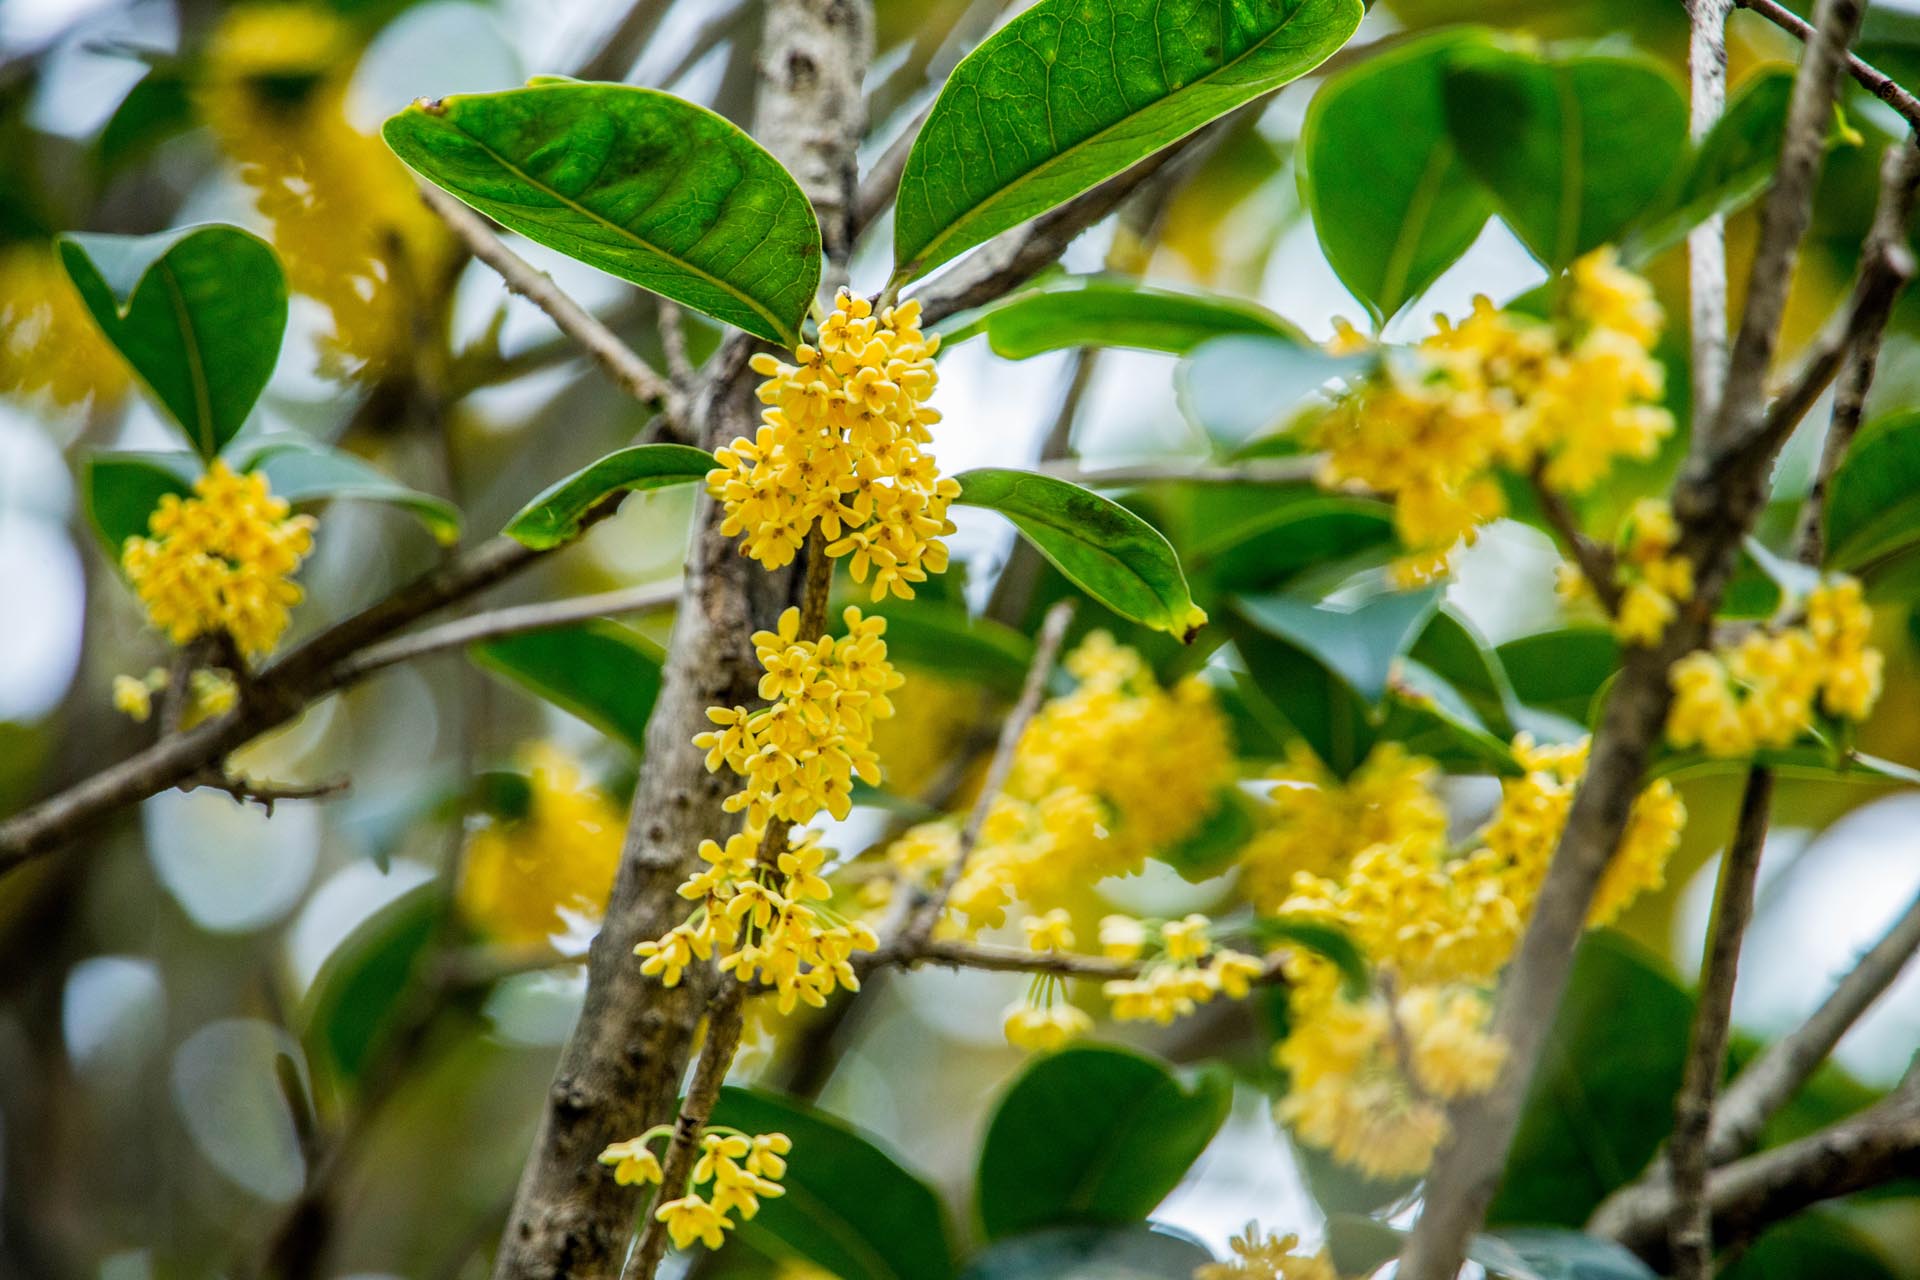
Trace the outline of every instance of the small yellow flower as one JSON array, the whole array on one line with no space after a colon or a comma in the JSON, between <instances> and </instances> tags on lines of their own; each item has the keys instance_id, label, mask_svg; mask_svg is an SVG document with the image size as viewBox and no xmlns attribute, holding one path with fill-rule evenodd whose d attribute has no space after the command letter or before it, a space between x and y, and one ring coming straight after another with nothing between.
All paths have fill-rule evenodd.
<instances>
[{"instance_id":1,"label":"small yellow flower","mask_svg":"<svg viewBox=\"0 0 1920 1280\"><path fill-rule=\"evenodd\" d=\"M1027 1000L1009 1007L1002 1023L1008 1042L1018 1048L1036 1052L1051 1052L1091 1032L1092 1020L1085 1012L1065 1001L1039 1006Z\"/></svg>"},{"instance_id":2,"label":"small yellow flower","mask_svg":"<svg viewBox=\"0 0 1920 1280\"><path fill-rule=\"evenodd\" d=\"M733 1226L730 1219L716 1209L697 1193L690 1193L683 1197L663 1204L655 1212L656 1219L666 1224L671 1240L676 1248L686 1249L697 1240L710 1249L718 1249L725 1244L725 1232Z\"/></svg>"},{"instance_id":3,"label":"small yellow flower","mask_svg":"<svg viewBox=\"0 0 1920 1280\"><path fill-rule=\"evenodd\" d=\"M664 1176L658 1156L648 1147L646 1138L636 1138L610 1145L601 1152L598 1158L600 1163L613 1166L615 1181L621 1185L661 1184Z\"/></svg>"},{"instance_id":4,"label":"small yellow flower","mask_svg":"<svg viewBox=\"0 0 1920 1280\"><path fill-rule=\"evenodd\" d=\"M145 722L152 714L152 702L155 686L151 683L152 677L140 678L124 674L114 676L112 687L112 698L114 707L137 722ZM166 674L162 670L159 674L163 682Z\"/></svg>"},{"instance_id":5,"label":"small yellow flower","mask_svg":"<svg viewBox=\"0 0 1920 1280\"><path fill-rule=\"evenodd\" d=\"M1072 950L1075 940L1069 913L1063 909L1056 908L1040 916L1028 916L1022 922L1029 949L1039 952L1064 952Z\"/></svg>"}]
</instances>

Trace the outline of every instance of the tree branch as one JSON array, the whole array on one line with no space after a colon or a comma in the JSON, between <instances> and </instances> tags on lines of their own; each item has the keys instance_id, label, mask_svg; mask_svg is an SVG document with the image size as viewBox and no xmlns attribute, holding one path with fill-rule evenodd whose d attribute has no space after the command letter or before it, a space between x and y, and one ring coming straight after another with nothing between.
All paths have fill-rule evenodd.
<instances>
[{"instance_id":1,"label":"tree branch","mask_svg":"<svg viewBox=\"0 0 1920 1280\"><path fill-rule=\"evenodd\" d=\"M1728 308L1725 227L1725 216L1717 212L1687 233L1691 354L1692 422L1703 427L1713 421L1717 410L1717 395L1726 375ZM1690 120L1688 132L1697 145L1724 114L1727 91L1726 22L1734 0L1686 0L1690 29L1688 56Z\"/></svg>"},{"instance_id":2,"label":"tree branch","mask_svg":"<svg viewBox=\"0 0 1920 1280\"><path fill-rule=\"evenodd\" d=\"M1529 476L1530 485L1547 521L1610 616L1618 614L1622 592L1615 577L1615 564L1612 550L1590 539L1581 531L1576 514L1563 496L1546 483L1541 467L1536 467Z\"/></svg>"},{"instance_id":3,"label":"tree branch","mask_svg":"<svg viewBox=\"0 0 1920 1280\"><path fill-rule=\"evenodd\" d=\"M527 299L542 310L560 330L578 343L615 382L640 402L657 406L669 420L679 424L685 413L684 397L671 381L658 373L604 324L557 285L549 275L538 270L508 248L479 213L431 184L421 185L422 199L448 226L473 255L497 273L510 292Z\"/></svg>"},{"instance_id":4,"label":"tree branch","mask_svg":"<svg viewBox=\"0 0 1920 1280\"><path fill-rule=\"evenodd\" d=\"M1846 59L1846 69L1855 81L1907 120L1911 128L1920 129L1920 100L1902 88L1888 76L1850 52ZM1813 34L1812 26L1790 10L1772 0L1733 0L1736 5L1761 16L1804 42Z\"/></svg>"}]
</instances>

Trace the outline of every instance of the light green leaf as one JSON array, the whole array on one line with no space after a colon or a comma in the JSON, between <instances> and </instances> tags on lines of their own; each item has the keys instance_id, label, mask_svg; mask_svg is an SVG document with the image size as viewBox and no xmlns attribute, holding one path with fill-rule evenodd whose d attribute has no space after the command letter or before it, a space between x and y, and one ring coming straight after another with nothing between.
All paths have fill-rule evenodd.
<instances>
[{"instance_id":1,"label":"light green leaf","mask_svg":"<svg viewBox=\"0 0 1920 1280\"><path fill-rule=\"evenodd\" d=\"M111 558L117 563L126 539L147 534L150 515L167 493L186 498L204 466L196 455L180 451L110 451L93 453L87 456L82 483L87 511Z\"/></svg>"},{"instance_id":2,"label":"light green leaf","mask_svg":"<svg viewBox=\"0 0 1920 1280\"><path fill-rule=\"evenodd\" d=\"M350 1084L358 1080L379 1047L380 1038L391 1024L416 967L439 922L446 896L432 883L408 891L364 920L329 954L315 978L304 1003L302 1023L308 1061L335 1081Z\"/></svg>"},{"instance_id":3,"label":"light green leaf","mask_svg":"<svg viewBox=\"0 0 1920 1280\"><path fill-rule=\"evenodd\" d=\"M778 161L729 121L707 109L655 90L621 85L546 81L519 89L418 102L387 121L382 134L396 154L418 173L513 231L757 336L792 347L819 284L821 245L817 221L802 191Z\"/></svg>"},{"instance_id":4,"label":"light green leaf","mask_svg":"<svg viewBox=\"0 0 1920 1280\"><path fill-rule=\"evenodd\" d=\"M379 502L399 507L417 517L443 546L457 542L461 528L461 512L445 499L404 486L359 457L302 437L279 435L263 437L234 452L233 463L236 470L257 470L264 474L274 495L296 505L316 501L341 499Z\"/></svg>"},{"instance_id":5,"label":"light green leaf","mask_svg":"<svg viewBox=\"0 0 1920 1280\"><path fill-rule=\"evenodd\" d=\"M1004 1095L994 1113L981 1153L978 1180L979 1211L988 1239L998 1239L1042 1227L1078 1223L1125 1223L1143 1220L1180 1181L1219 1130L1231 1105L1232 1085L1223 1071L1206 1070L1187 1088L1159 1061L1127 1050L1083 1043L1034 1060Z\"/></svg>"},{"instance_id":6,"label":"light green leaf","mask_svg":"<svg viewBox=\"0 0 1920 1280\"><path fill-rule=\"evenodd\" d=\"M1068 276L1023 290L961 319L966 322L944 331L949 346L984 332L995 355L1020 360L1048 352L1079 347L1119 347L1181 355L1220 335L1256 333L1304 342L1291 324L1256 304L1224 296L1157 288L1120 276Z\"/></svg>"},{"instance_id":7,"label":"light green leaf","mask_svg":"<svg viewBox=\"0 0 1920 1280\"><path fill-rule=\"evenodd\" d=\"M94 319L202 458L210 459L239 431L275 367L287 318L287 293L283 273L271 248L256 236L231 226L207 225L140 237L74 234L60 238L61 260Z\"/></svg>"},{"instance_id":8,"label":"light green leaf","mask_svg":"<svg viewBox=\"0 0 1920 1280\"><path fill-rule=\"evenodd\" d=\"M1042 0L971 52L951 74L914 143L901 178L896 207L894 280L902 283L1091 188L1227 112L1310 71L1350 38L1363 14L1357 0Z\"/></svg>"},{"instance_id":9,"label":"light green leaf","mask_svg":"<svg viewBox=\"0 0 1920 1280\"><path fill-rule=\"evenodd\" d=\"M960 1280L1188 1280L1213 1258L1199 1244L1159 1229L1135 1225L1124 1227L1060 1227L1025 1234L997 1242L973 1258Z\"/></svg>"},{"instance_id":10,"label":"light green leaf","mask_svg":"<svg viewBox=\"0 0 1920 1280\"><path fill-rule=\"evenodd\" d=\"M644 751L646 725L659 691L664 655L650 640L612 621L598 620L493 639L472 647L472 657L483 666L595 726L638 752Z\"/></svg>"},{"instance_id":11,"label":"light green leaf","mask_svg":"<svg viewBox=\"0 0 1920 1280\"><path fill-rule=\"evenodd\" d=\"M1549 711L1581 725L1586 723L1596 694L1619 667L1620 645L1607 627L1579 625L1510 640L1494 650L1513 686L1515 696L1526 705Z\"/></svg>"},{"instance_id":12,"label":"light green leaf","mask_svg":"<svg viewBox=\"0 0 1920 1280\"><path fill-rule=\"evenodd\" d=\"M1551 270L1561 270L1586 251L1613 241L1667 189L1685 152L1686 106L1677 85L1663 67L1649 59L1590 54L1553 59L1511 46L1462 47L1449 58L1444 98L1455 145L1468 168L1494 196L1499 213L1533 254Z\"/></svg>"},{"instance_id":13,"label":"light green leaf","mask_svg":"<svg viewBox=\"0 0 1920 1280\"><path fill-rule=\"evenodd\" d=\"M1874 421L1858 435L1831 479L1826 500L1826 566L1850 573L1868 576L1920 544L1920 413L1904 413Z\"/></svg>"},{"instance_id":14,"label":"light green leaf","mask_svg":"<svg viewBox=\"0 0 1920 1280\"><path fill-rule=\"evenodd\" d=\"M1445 681L1470 706L1473 717L1492 731L1509 738L1515 730L1514 715L1517 708L1516 695L1498 654L1465 616L1443 603L1408 652L1408 657Z\"/></svg>"},{"instance_id":15,"label":"light green leaf","mask_svg":"<svg viewBox=\"0 0 1920 1280\"><path fill-rule=\"evenodd\" d=\"M1471 31L1438 33L1367 60L1327 81L1310 103L1302 130L1299 179L1322 249L1344 285L1382 321L1425 291L1473 243L1493 210L1489 197L1462 164L1448 127L1443 95L1448 60L1457 49L1484 45L1483 36Z\"/></svg>"},{"instance_id":16,"label":"light green leaf","mask_svg":"<svg viewBox=\"0 0 1920 1280\"><path fill-rule=\"evenodd\" d=\"M1223 451L1235 451L1279 425L1302 399L1332 380L1355 378L1377 362L1377 355L1332 355L1314 345L1279 335L1241 335L1215 338L1198 347L1178 367L1174 384L1182 412Z\"/></svg>"},{"instance_id":17,"label":"light green leaf","mask_svg":"<svg viewBox=\"0 0 1920 1280\"><path fill-rule=\"evenodd\" d=\"M562 545L578 534L583 516L613 492L652 489L700 481L718 464L711 453L679 444L645 444L615 451L542 491L515 515L502 532L529 547L544 550Z\"/></svg>"},{"instance_id":18,"label":"light green leaf","mask_svg":"<svg viewBox=\"0 0 1920 1280\"><path fill-rule=\"evenodd\" d=\"M1066 481L1036 473L998 469L981 469L962 473L960 503L993 510L1007 516L1045 558L1078 587L1123 617L1183 638L1188 638L1197 627L1190 591L1176 555L1164 536L1131 511L1097 494Z\"/></svg>"},{"instance_id":19,"label":"light green leaf","mask_svg":"<svg viewBox=\"0 0 1920 1280\"><path fill-rule=\"evenodd\" d=\"M1258 626L1306 650L1340 676L1365 703L1376 706L1385 696L1394 660L1406 652L1428 624L1439 604L1439 592L1433 588L1410 592L1384 593L1356 606L1342 606L1284 595L1244 596L1235 599L1238 610Z\"/></svg>"},{"instance_id":20,"label":"light green leaf","mask_svg":"<svg viewBox=\"0 0 1920 1280\"><path fill-rule=\"evenodd\" d=\"M1032 659L1033 641L1014 629L989 619L970 617L961 606L915 601L892 601L865 609L886 616L885 640L890 661L900 666L915 667L948 679L971 680L1010 698L1018 696Z\"/></svg>"},{"instance_id":21,"label":"light green leaf","mask_svg":"<svg viewBox=\"0 0 1920 1280\"><path fill-rule=\"evenodd\" d=\"M833 1117L790 1098L732 1087L724 1089L711 1121L749 1133L785 1133L793 1142L782 1196L763 1200L758 1214L738 1225L739 1238L770 1255L796 1254L842 1280L949 1280L955 1270L944 1215L934 1191L874 1144Z\"/></svg>"}]
</instances>

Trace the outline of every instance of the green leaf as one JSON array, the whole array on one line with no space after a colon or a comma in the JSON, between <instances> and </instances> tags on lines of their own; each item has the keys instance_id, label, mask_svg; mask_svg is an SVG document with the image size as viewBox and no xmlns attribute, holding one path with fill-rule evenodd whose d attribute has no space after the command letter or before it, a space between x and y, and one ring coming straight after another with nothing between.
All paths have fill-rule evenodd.
<instances>
[{"instance_id":1,"label":"green leaf","mask_svg":"<svg viewBox=\"0 0 1920 1280\"><path fill-rule=\"evenodd\" d=\"M1074 1223L1125 1223L1143 1220L1180 1181L1223 1124L1231 1104L1232 1085L1223 1071L1207 1070L1187 1088L1159 1061L1130 1051L1083 1043L1034 1060L1001 1099L984 1140L978 1174L979 1209L987 1238L997 1239L1046 1226Z\"/></svg>"},{"instance_id":2,"label":"green leaf","mask_svg":"<svg viewBox=\"0 0 1920 1280\"><path fill-rule=\"evenodd\" d=\"M1009 698L1018 697L1032 659L1033 641L1014 629L989 619L970 617L962 607L916 601L890 601L876 608L887 620L886 640L889 660L898 665L919 668L945 678L973 681Z\"/></svg>"},{"instance_id":3,"label":"green leaf","mask_svg":"<svg viewBox=\"0 0 1920 1280\"><path fill-rule=\"evenodd\" d=\"M1164 1231L1137 1225L1125 1227L1062 1227L1025 1234L997 1242L976 1256L961 1275L961 1280L1188 1280L1213 1258L1201 1245Z\"/></svg>"},{"instance_id":4,"label":"green leaf","mask_svg":"<svg viewBox=\"0 0 1920 1280\"><path fill-rule=\"evenodd\" d=\"M408 891L364 920L333 950L319 970L305 1000L302 1022L308 1061L342 1083L357 1082L407 993L416 965L437 928L446 895L431 882Z\"/></svg>"},{"instance_id":5,"label":"green leaf","mask_svg":"<svg viewBox=\"0 0 1920 1280\"><path fill-rule=\"evenodd\" d=\"M141 158L159 144L193 128L197 119L191 96L188 76L181 66L152 66L127 94L107 122L94 145L94 158L101 172L111 175Z\"/></svg>"},{"instance_id":6,"label":"green leaf","mask_svg":"<svg viewBox=\"0 0 1920 1280\"><path fill-rule=\"evenodd\" d=\"M738 1237L769 1255L795 1254L842 1280L948 1280L956 1271L940 1201L932 1189L878 1147L836 1119L793 1099L731 1086L723 1090L711 1121L749 1133L781 1132L793 1139L782 1197L763 1200L758 1214L739 1224Z\"/></svg>"},{"instance_id":7,"label":"green leaf","mask_svg":"<svg viewBox=\"0 0 1920 1280\"><path fill-rule=\"evenodd\" d=\"M1463 615L1449 605L1441 604L1406 655L1441 678L1466 701L1479 721L1492 731L1510 738L1515 730L1516 695L1498 653Z\"/></svg>"},{"instance_id":8,"label":"green leaf","mask_svg":"<svg viewBox=\"0 0 1920 1280\"><path fill-rule=\"evenodd\" d=\"M298 436L275 435L262 437L237 451L232 463L237 470L258 470L266 476L273 494L295 505L322 500L353 500L378 502L396 506L416 516L442 546L457 542L461 531L461 512L445 499L407 487L353 454Z\"/></svg>"},{"instance_id":9,"label":"green leaf","mask_svg":"<svg viewBox=\"0 0 1920 1280\"><path fill-rule=\"evenodd\" d=\"M1527 1099L1500 1189L1487 1221L1578 1227L1605 1196L1638 1175L1670 1131L1692 1021L1694 1000L1636 946L1609 930L1588 934L1577 952L1573 973Z\"/></svg>"},{"instance_id":10,"label":"green leaf","mask_svg":"<svg viewBox=\"0 0 1920 1280\"><path fill-rule=\"evenodd\" d=\"M1815 1210L1791 1218L1771 1228L1719 1273L1723 1280L1796 1280L1801 1277L1843 1277L1847 1280L1891 1280L1909 1273L1893 1268L1872 1237L1838 1213Z\"/></svg>"},{"instance_id":11,"label":"green leaf","mask_svg":"<svg viewBox=\"0 0 1920 1280\"><path fill-rule=\"evenodd\" d=\"M1257 831L1253 800L1236 786L1228 786L1217 793L1213 805L1202 819L1175 844L1157 851L1156 858L1174 869L1184 878L1197 884L1221 874L1234 864L1241 850Z\"/></svg>"},{"instance_id":12,"label":"green leaf","mask_svg":"<svg viewBox=\"0 0 1920 1280\"><path fill-rule=\"evenodd\" d=\"M1327 1247L1336 1270L1343 1275L1368 1275L1399 1255L1409 1232L1358 1212L1337 1212L1328 1217L1326 1237ZM1465 1256L1485 1269L1490 1276L1510 1280L1545 1280L1510 1244L1494 1235L1476 1234L1469 1242Z\"/></svg>"},{"instance_id":13,"label":"green leaf","mask_svg":"<svg viewBox=\"0 0 1920 1280\"><path fill-rule=\"evenodd\" d=\"M1753 758L1713 758L1695 751L1665 753L1648 768L1649 778L1685 779L1745 773L1754 762L1764 764L1781 776L1831 782L1849 782L1866 785L1920 785L1920 770L1889 760L1857 752L1839 752L1829 744L1817 742L1758 751Z\"/></svg>"},{"instance_id":14,"label":"green leaf","mask_svg":"<svg viewBox=\"0 0 1920 1280\"><path fill-rule=\"evenodd\" d=\"M1378 737L1367 706L1344 679L1334 674L1313 652L1250 620L1243 610L1231 609L1223 620L1248 670L1240 685L1242 700L1251 708L1281 720L1337 777L1345 777L1365 759Z\"/></svg>"},{"instance_id":15,"label":"green leaf","mask_svg":"<svg viewBox=\"0 0 1920 1280\"><path fill-rule=\"evenodd\" d=\"M1358 0L1041 0L981 44L953 70L915 141L902 175L896 206L894 280L902 283L1091 188L1226 113L1310 71L1351 37L1363 13Z\"/></svg>"},{"instance_id":16,"label":"green leaf","mask_svg":"<svg viewBox=\"0 0 1920 1280\"><path fill-rule=\"evenodd\" d=\"M1340 677L1367 704L1377 706L1385 696L1394 661L1406 652L1425 628L1440 604L1437 588L1416 591L1383 593L1357 606L1342 606L1284 595L1236 596L1235 607L1255 625L1304 649Z\"/></svg>"},{"instance_id":17,"label":"green leaf","mask_svg":"<svg viewBox=\"0 0 1920 1280\"><path fill-rule=\"evenodd\" d=\"M1725 114L1716 121L1688 163L1685 176L1670 203L1643 221L1622 246L1623 257L1642 264L1682 239L1689 230L1712 217L1732 213L1758 197L1770 181L1778 163L1793 78L1792 70L1775 66L1755 73L1728 102Z\"/></svg>"},{"instance_id":18,"label":"green leaf","mask_svg":"<svg viewBox=\"0 0 1920 1280\"><path fill-rule=\"evenodd\" d=\"M82 483L88 514L116 565L127 538L147 535L150 515L167 493L186 498L204 466L196 455L181 451L107 451L87 455Z\"/></svg>"},{"instance_id":19,"label":"green leaf","mask_svg":"<svg viewBox=\"0 0 1920 1280\"><path fill-rule=\"evenodd\" d=\"M287 318L287 291L280 264L267 243L235 226L207 225L138 237L70 233L58 242L63 264L96 322L202 457L211 460L240 429L275 367Z\"/></svg>"},{"instance_id":20,"label":"green leaf","mask_svg":"<svg viewBox=\"0 0 1920 1280\"><path fill-rule=\"evenodd\" d=\"M655 90L599 83L543 82L520 89L418 102L386 122L382 134L395 153L420 175L504 225L554 249L767 340L797 346L801 322L814 300L820 274L821 244L817 220L804 194L779 162L729 121L707 109Z\"/></svg>"},{"instance_id":21,"label":"green leaf","mask_svg":"<svg viewBox=\"0 0 1920 1280\"><path fill-rule=\"evenodd\" d=\"M1371 971L1364 954L1348 935L1336 926L1306 917L1257 917L1253 926L1256 935L1267 948L1290 944L1309 949L1335 964L1342 974L1344 991L1349 999L1361 999L1372 987Z\"/></svg>"},{"instance_id":22,"label":"green leaf","mask_svg":"<svg viewBox=\"0 0 1920 1280\"><path fill-rule=\"evenodd\" d=\"M1356 377L1377 362L1375 354L1335 356L1311 344L1281 335L1239 335L1212 339L1197 348L1176 370L1175 389L1182 412L1223 451L1234 451L1279 426L1301 400L1331 380Z\"/></svg>"},{"instance_id":23,"label":"green leaf","mask_svg":"<svg viewBox=\"0 0 1920 1280\"><path fill-rule=\"evenodd\" d=\"M1257 304L1224 296L1156 288L1122 276L1064 276L1018 292L971 315L945 332L949 345L984 332L994 354L1017 361L1048 352L1079 347L1118 347L1183 355L1207 340L1230 334L1261 334L1305 342L1292 325Z\"/></svg>"},{"instance_id":24,"label":"green leaf","mask_svg":"<svg viewBox=\"0 0 1920 1280\"><path fill-rule=\"evenodd\" d=\"M1553 59L1512 47L1481 46L1458 49L1450 59L1444 95L1453 140L1468 168L1493 195L1502 218L1540 261L1557 272L1586 251L1617 240L1629 223L1644 213L1668 186L1685 152L1686 107L1678 87L1661 65L1644 58L1589 54Z\"/></svg>"},{"instance_id":25,"label":"green leaf","mask_svg":"<svg viewBox=\"0 0 1920 1280\"><path fill-rule=\"evenodd\" d=\"M644 490L701 481L717 464L712 454L700 449L678 444L645 444L617 450L548 487L521 509L502 532L532 549L556 548L578 535L583 517L604 499L615 492Z\"/></svg>"},{"instance_id":26,"label":"green leaf","mask_svg":"<svg viewBox=\"0 0 1920 1280\"><path fill-rule=\"evenodd\" d=\"M652 642L630 629L608 620L593 621L499 638L473 646L470 654L483 666L582 719L639 752L643 751L646 725L659 691L664 655Z\"/></svg>"},{"instance_id":27,"label":"green leaf","mask_svg":"<svg viewBox=\"0 0 1920 1280\"><path fill-rule=\"evenodd\" d=\"M1879 418L1858 435L1831 479L1826 500L1826 566L1846 572L1868 575L1920 544L1920 411Z\"/></svg>"},{"instance_id":28,"label":"green leaf","mask_svg":"<svg viewBox=\"0 0 1920 1280\"><path fill-rule=\"evenodd\" d=\"M1104 497L1066 481L1036 473L998 469L977 469L960 475L960 503L996 511L1010 519L1044 557L1078 587L1123 617L1187 639L1196 628L1190 592L1179 561L1165 537L1134 513Z\"/></svg>"},{"instance_id":29,"label":"green leaf","mask_svg":"<svg viewBox=\"0 0 1920 1280\"><path fill-rule=\"evenodd\" d=\"M1366 553L1384 553L1395 547L1392 507L1372 499L1327 493L1310 484L1202 488L1194 485L1195 512L1190 539L1180 543L1188 563L1194 567L1196 581L1206 580L1217 591L1255 594L1276 591L1305 572L1328 563Z\"/></svg>"},{"instance_id":30,"label":"green leaf","mask_svg":"<svg viewBox=\"0 0 1920 1280\"><path fill-rule=\"evenodd\" d=\"M1543 1228L1513 1228L1480 1238L1503 1249L1513 1259L1502 1267L1487 1257L1477 1258L1497 1275L1527 1280L1657 1280L1656 1274L1639 1258L1619 1244L1577 1231Z\"/></svg>"},{"instance_id":31,"label":"green leaf","mask_svg":"<svg viewBox=\"0 0 1920 1280\"><path fill-rule=\"evenodd\" d=\"M1485 45L1478 32L1442 32L1377 56L1330 78L1311 101L1302 127L1300 182L1322 249L1339 278L1379 321L1390 317L1431 286L1475 241L1493 209L1488 196L1463 166L1448 127L1443 95L1449 58L1458 49Z\"/></svg>"},{"instance_id":32,"label":"green leaf","mask_svg":"<svg viewBox=\"0 0 1920 1280\"><path fill-rule=\"evenodd\" d=\"M1601 626L1575 626L1518 638L1497 646L1494 652L1509 678L1516 696L1522 703L1558 714L1577 724L1585 724L1596 694L1619 667L1621 647L1608 628Z\"/></svg>"}]
</instances>

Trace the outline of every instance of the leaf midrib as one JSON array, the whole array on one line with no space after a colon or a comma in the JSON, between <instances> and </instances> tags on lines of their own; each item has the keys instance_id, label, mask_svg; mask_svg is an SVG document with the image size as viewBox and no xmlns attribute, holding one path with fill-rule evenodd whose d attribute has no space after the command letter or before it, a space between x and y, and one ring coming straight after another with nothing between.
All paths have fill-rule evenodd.
<instances>
[{"instance_id":1,"label":"leaf midrib","mask_svg":"<svg viewBox=\"0 0 1920 1280\"><path fill-rule=\"evenodd\" d=\"M871 1276L908 1280L865 1236L853 1222L801 1183L789 1183L783 1196L796 1210L804 1203L809 1207L803 1213L809 1223L820 1227L852 1256L866 1265ZM769 1226L768 1233L778 1236Z\"/></svg>"},{"instance_id":2,"label":"leaf midrib","mask_svg":"<svg viewBox=\"0 0 1920 1280\"><path fill-rule=\"evenodd\" d=\"M194 321L173 271L164 255L150 270L158 273L165 287L183 337L183 346L195 405L197 425L196 433L204 437L202 455L211 458L217 451L216 431L212 418L211 400ZM130 300L129 317L133 308Z\"/></svg>"},{"instance_id":3,"label":"leaf midrib","mask_svg":"<svg viewBox=\"0 0 1920 1280\"><path fill-rule=\"evenodd\" d=\"M1201 87L1260 52L1290 29L1296 19L1308 9L1311 0L1306 1L1269 33L1233 59L1189 83L1172 90L1137 111L1131 111L1114 122L1044 159L1038 164L1018 174L985 199L964 211L924 245L911 261L897 266L894 277L897 282L910 278L968 223L977 221L1040 174L1166 103L1178 95ZM1272 86L1251 96L1256 97L1281 86ZM1186 132L1194 132L1209 122L1203 121ZM1047 111L1051 117L1051 103L1046 103ZM1221 0L1223 14L1227 0ZM1156 37L1160 29L1155 23Z\"/></svg>"},{"instance_id":4,"label":"leaf midrib","mask_svg":"<svg viewBox=\"0 0 1920 1280\"><path fill-rule=\"evenodd\" d=\"M631 241L636 246L704 281L741 303L765 320L782 341L791 345L797 341L798 334L757 300L726 281L672 253L657 247L634 232L599 214L533 177L480 139L448 119L446 126L466 139L514 176L580 215Z\"/></svg>"}]
</instances>

